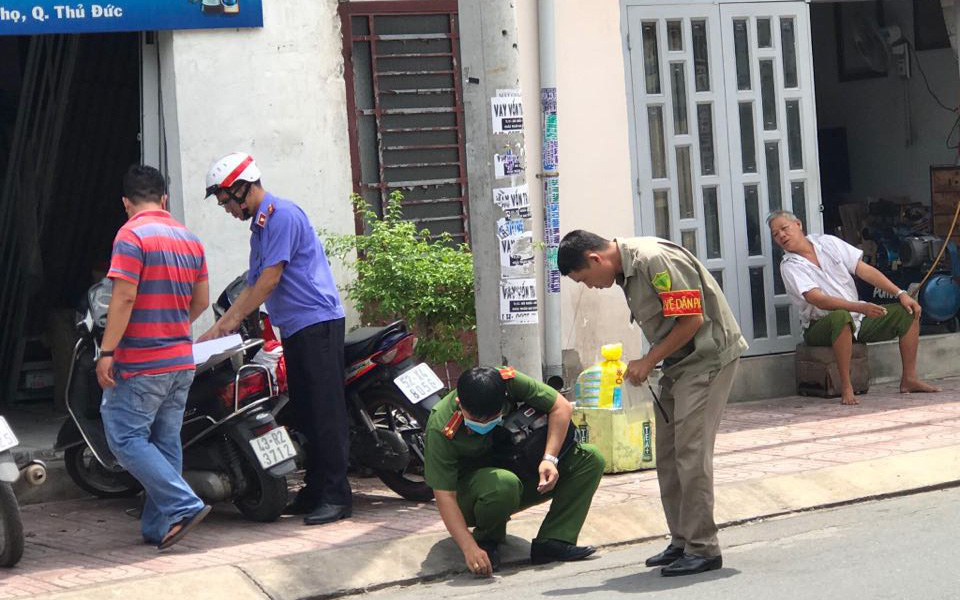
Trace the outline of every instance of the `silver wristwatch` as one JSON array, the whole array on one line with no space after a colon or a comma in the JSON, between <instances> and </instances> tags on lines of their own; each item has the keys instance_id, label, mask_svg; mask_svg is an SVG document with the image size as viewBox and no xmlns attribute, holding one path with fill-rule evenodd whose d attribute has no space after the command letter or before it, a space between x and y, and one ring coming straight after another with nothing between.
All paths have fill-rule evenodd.
<instances>
[{"instance_id":1,"label":"silver wristwatch","mask_svg":"<svg viewBox=\"0 0 960 600\"><path fill-rule=\"evenodd\" d=\"M559 460L558 457L554 456L550 454L544 454L542 460L550 462L554 464L554 465L558 465Z\"/></svg>"}]
</instances>

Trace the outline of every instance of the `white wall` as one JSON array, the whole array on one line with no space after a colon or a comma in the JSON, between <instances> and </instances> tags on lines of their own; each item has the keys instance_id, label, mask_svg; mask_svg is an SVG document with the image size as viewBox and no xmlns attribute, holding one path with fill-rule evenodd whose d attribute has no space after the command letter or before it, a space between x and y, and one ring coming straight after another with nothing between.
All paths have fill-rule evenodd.
<instances>
[{"instance_id":1,"label":"white wall","mask_svg":"<svg viewBox=\"0 0 960 600\"><path fill-rule=\"evenodd\" d=\"M636 236L632 194L625 76L619 2L615 0L557 0L557 74L560 165L560 209L561 235L573 229L587 229L609 238ZM562 284L562 338L564 349L576 349L585 366L600 359L599 348L603 343L624 342L626 358L641 356L642 338L639 328L629 326L629 313L622 293L618 287L602 291L588 289L563 277ZM537 43L537 0L523 0L517 3L522 85L526 115L525 124L528 175L533 201L540 204L540 181L531 175L540 171L540 150L539 81ZM542 220L535 228L542 233Z\"/></svg>"},{"instance_id":2,"label":"white wall","mask_svg":"<svg viewBox=\"0 0 960 600\"><path fill-rule=\"evenodd\" d=\"M210 199L203 199L204 177L208 166L220 156L237 150L252 153L263 173L262 185L270 192L300 204L315 227L346 233L354 232L353 212L348 198L352 189L340 25L336 0L287 0L264 3L264 28L260 29L177 31L160 38L173 202L182 202L185 222L205 243L210 274L212 301L235 276L246 269L249 245L249 224L234 220ZM341 286L346 280L345 270L335 265L334 276ZM208 312L199 328L213 321Z\"/></svg>"},{"instance_id":3,"label":"white wall","mask_svg":"<svg viewBox=\"0 0 960 600\"><path fill-rule=\"evenodd\" d=\"M846 127L852 191L850 200L862 201L868 198L909 197L912 201L930 202L929 169L931 165L952 164L957 151L948 149L945 142L956 116L939 108L927 93L919 70L914 68L909 84L909 112L913 130L912 143L906 144L907 105L904 99L902 80L891 70L887 77L844 82L838 80L833 4L816 4L811 7L817 101L818 128ZM955 106L960 95L960 79L953 49L920 51L918 55L933 89L944 103ZM883 4L886 25L899 25L907 39L913 40L912 2L886 0ZM956 132L952 143L958 142Z\"/></svg>"}]
</instances>

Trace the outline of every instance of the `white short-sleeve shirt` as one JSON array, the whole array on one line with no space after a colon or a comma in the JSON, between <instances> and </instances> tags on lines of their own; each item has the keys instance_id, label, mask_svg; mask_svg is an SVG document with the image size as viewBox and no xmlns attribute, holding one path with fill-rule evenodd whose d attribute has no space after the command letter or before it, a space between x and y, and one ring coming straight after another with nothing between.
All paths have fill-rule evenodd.
<instances>
[{"instance_id":1,"label":"white short-sleeve shirt","mask_svg":"<svg viewBox=\"0 0 960 600\"><path fill-rule=\"evenodd\" d=\"M839 297L852 302L858 302L859 298L854 279L856 269L863 255L863 251L834 236L821 234L810 234L806 237L814 246L820 267L795 253L785 252L780 267L782 278L789 297L798 310L802 326L805 330L810 323L827 315L830 311L821 309L806 301L803 294L818 287L827 296ZM864 315L860 313L851 313L854 320L854 335L858 332Z\"/></svg>"}]
</instances>

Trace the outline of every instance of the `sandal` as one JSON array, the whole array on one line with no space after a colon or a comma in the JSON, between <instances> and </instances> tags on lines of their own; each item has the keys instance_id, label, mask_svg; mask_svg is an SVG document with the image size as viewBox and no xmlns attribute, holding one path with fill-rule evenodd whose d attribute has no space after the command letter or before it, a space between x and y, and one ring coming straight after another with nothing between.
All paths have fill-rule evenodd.
<instances>
[{"instance_id":1,"label":"sandal","mask_svg":"<svg viewBox=\"0 0 960 600\"><path fill-rule=\"evenodd\" d=\"M202 509L190 517L183 519L171 527L167 534L157 546L158 550L163 550L172 546L181 540L189 531L203 520L208 515L211 510L211 506L205 504Z\"/></svg>"}]
</instances>

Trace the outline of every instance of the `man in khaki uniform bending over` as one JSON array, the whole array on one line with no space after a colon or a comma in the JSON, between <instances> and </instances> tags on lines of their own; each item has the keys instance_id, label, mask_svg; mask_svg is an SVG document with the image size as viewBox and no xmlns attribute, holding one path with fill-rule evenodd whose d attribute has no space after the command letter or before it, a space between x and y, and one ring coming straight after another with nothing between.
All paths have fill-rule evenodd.
<instances>
[{"instance_id":1,"label":"man in khaki uniform bending over","mask_svg":"<svg viewBox=\"0 0 960 600\"><path fill-rule=\"evenodd\" d=\"M657 471L664 511L672 540L666 550L646 560L646 566L662 566L662 576L690 575L723 567L713 514L713 448L722 413L727 402L741 354L748 347L717 282L691 252L662 238L642 237L610 241L592 233L577 229L567 234L560 243L557 265L561 273L592 288L609 288L615 283L623 289L633 319L639 323L651 347L647 355L629 362L625 378L634 385L642 384L659 362L664 361L659 395L669 422L659 412L656 416Z\"/></svg>"}]
</instances>

